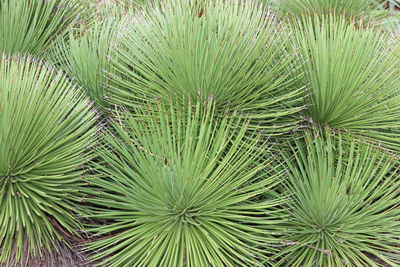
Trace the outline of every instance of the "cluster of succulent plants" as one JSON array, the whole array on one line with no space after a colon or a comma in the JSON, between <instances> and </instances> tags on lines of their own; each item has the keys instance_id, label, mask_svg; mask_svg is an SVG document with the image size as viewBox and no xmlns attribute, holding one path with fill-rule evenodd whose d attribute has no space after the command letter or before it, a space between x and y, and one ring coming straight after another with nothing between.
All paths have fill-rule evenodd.
<instances>
[{"instance_id":1,"label":"cluster of succulent plants","mask_svg":"<svg viewBox=\"0 0 400 267\"><path fill-rule=\"evenodd\" d=\"M102 6L97 1L59 0L0 0L0 266L33 266L47 256L52 261L77 249L87 257L85 266L180 266L184 267L223 266L400 266L400 56L400 38L396 31L395 2L368 0L283 0L267 1L213 0L113 1Z\"/></svg>"}]
</instances>

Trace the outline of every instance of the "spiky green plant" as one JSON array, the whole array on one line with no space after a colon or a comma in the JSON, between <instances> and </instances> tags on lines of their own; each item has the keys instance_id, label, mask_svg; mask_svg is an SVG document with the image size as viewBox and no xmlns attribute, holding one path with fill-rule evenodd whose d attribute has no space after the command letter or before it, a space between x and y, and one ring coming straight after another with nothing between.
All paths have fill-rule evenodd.
<instances>
[{"instance_id":1,"label":"spiky green plant","mask_svg":"<svg viewBox=\"0 0 400 267\"><path fill-rule=\"evenodd\" d=\"M56 229L61 228L65 232L74 234L79 225L73 213L79 194L79 188L82 183L81 178L84 172L80 166L90 158L87 147L94 143L94 114L88 101L77 88L66 79L61 72L54 71L50 66L30 58L8 58L3 56L0 67L0 263L6 262L12 257L16 262L41 255L43 250L51 251L56 240L62 241Z\"/></svg>"},{"instance_id":2,"label":"spiky green plant","mask_svg":"<svg viewBox=\"0 0 400 267\"><path fill-rule=\"evenodd\" d=\"M362 144L349 135L335 134L329 130L324 131L308 131L303 140L298 140L293 148L294 158L288 157L287 162L289 174L288 185L288 190L293 200L287 206L289 220L284 241L283 257L278 266L399 266L400 260L398 255L400 242L400 197L399 193L400 181L398 174L398 163L387 155L369 145Z\"/></svg>"},{"instance_id":3,"label":"spiky green plant","mask_svg":"<svg viewBox=\"0 0 400 267\"><path fill-rule=\"evenodd\" d=\"M398 152L400 148L399 134L400 120L400 93L399 89L400 79L398 72L399 59L396 55L395 43L390 40L389 35L370 28L360 30L356 26L347 24L345 18L337 18L333 16L329 16L321 20L309 17L298 23L297 31L295 35L304 63L305 83L310 85L310 93L307 102L309 107L306 114L314 123L340 129L350 130L360 137L366 138L378 145L384 145L388 148Z\"/></svg>"},{"instance_id":4,"label":"spiky green plant","mask_svg":"<svg viewBox=\"0 0 400 267\"><path fill-rule=\"evenodd\" d=\"M251 116L255 123L269 133L279 133L290 130L297 120L290 117L301 109L302 89L297 87L293 83L295 76L288 71L299 67L297 57L288 50L289 37L284 26L257 4L247 1L206 1L203 8L198 9L195 1L172 1L145 10L138 15L129 17L126 30L121 36L120 45L116 51L116 59L111 62L117 74L112 76L112 90L111 99L113 103L131 108L135 108L139 104L157 99L167 100L172 97L184 103L190 98L206 102L211 99L216 103L217 111L242 112L236 116Z\"/></svg>"},{"instance_id":5,"label":"spiky green plant","mask_svg":"<svg viewBox=\"0 0 400 267\"><path fill-rule=\"evenodd\" d=\"M261 156L264 149L258 149L258 137L249 140L245 136L248 123L226 118L218 121L213 115L213 109L211 105L204 109L198 101L197 106L188 106L187 110L181 110L174 105L169 106L157 105L158 111L151 107L149 112L141 112L135 116L124 113L119 115L113 125L113 132L105 135L100 161L94 164L94 169L100 174L90 182L93 188L90 192L94 197L87 200L96 207L92 218L107 220L99 225L92 225L92 229L100 238L89 244L88 248L97 252L93 256L95 260L104 259L104 264L115 266L262 266L267 255L275 250L271 247L266 251L262 247L274 241L273 235L274 224L280 220L275 213L279 211L278 204L282 201L270 190L282 180L283 173L279 163L269 165L275 159L266 154L265 158ZM268 197L262 198L263 193ZM234 131L240 126L240 130Z\"/></svg>"},{"instance_id":6,"label":"spiky green plant","mask_svg":"<svg viewBox=\"0 0 400 267\"><path fill-rule=\"evenodd\" d=\"M20 53L26 53L36 55L42 55L50 43L59 34L78 20L85 7L85 1L77 0L0 0L0 54L5 53L13 54Z\"/></svg>"},{"instance_id":7,"label":"spiky green plant","mask_svg":"<svg viewBox=\"0 0 400 267\"><path fill-rule=\"evenodd\" d=\"M94 22L87 30L85 27L78 29L72 29L69 33L69 38L63 38L55 42L50 58L59 66L67 72L68 76L77 81L91 98L101 107L107 107L107 97L106 92L108 76L111 71L110 59L111 55L111 46L115 45L116 39L119 29L119 17L112 17L107 19Z\"/></svg>"},{"instance_id":8,"label":"spiky green plant","mask_svg":"<svg viewBox=\"0 0 400 267\"><path fill-rule=\"evenodd\" d=\"M386 19L390 16L390 12L384 8L384 4L376 0L279 0L274 4L276 10L282 15L290 18L297 19L304 15L315 15L321 18L330 13L346 17L347 20L357 21L361 20L366 23L379 23Z\"/></svg>"}]
</instances>

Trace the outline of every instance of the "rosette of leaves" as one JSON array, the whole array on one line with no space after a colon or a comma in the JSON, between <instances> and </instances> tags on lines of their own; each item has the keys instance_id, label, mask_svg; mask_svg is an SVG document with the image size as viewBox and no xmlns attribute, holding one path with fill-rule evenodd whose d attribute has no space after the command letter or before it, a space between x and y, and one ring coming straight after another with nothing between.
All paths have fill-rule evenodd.
<instances>
[{"instance_id":1,"label":"rosette of leaves","mask_svg":"<svg viewBox=\"0 0 400 267\"><path fill-rule=\"evenodd\" d=\"M298 120L293 115L302 109L303 90L295 84L299 66L298 57L290 51L289 42L290 38L284 25L279 22L257 2L245 1L206 1L201 5L196 1L171 1L160 5L155 5L134 16L128 16L126 29L121 34L120 46L116 49L112 67L115 73L112 77L111 102L131 109L158 98L166 102L173 97L184 106L188 99L192 99L207 102L211 100L215 103L217 112L226 115L225 110L239 117L252 117L252 122L269 134L279 134L291 130Z\"/></svg>"},{"instance_id":2,"label":"rosette of leaves","mask_svg":"<svg viewBox=\"0 0 400 267\"><path fill-rule=\"evenodd\" d=\"M245 134L248 123L228 118L218 119L213 115L214 109L211 105L205 108L199 102L194 106L188 106L187 110L178 108L174 104L166 106L160 104L136 115L118 114L112 131L104 136L104 145L101 149L99 162L94 164L93 168L99 174L91 182L92 189L89 193L94 196L88 200L94 208L92 218L103 223L89 227L99 238L88 244L88 249L95 251L93 258L114 266L263 266L268 262L268 256L274 252L275 248L264 249L270 242L274 242L275 225L281 220L276 213L281 211L278 205L283 200L274 193L274 188L283 178L281 163L267 153L262 155L264 149L258 149L259 137L248 138Z\"/></svg>"},{"instance_id":3,"label":"rosette of leaves","mask_svg":"<svg viewBox=\"0 0 400 267\"><path fill-rule=\"evenodd\" d=\"M88 28L84 27L77 29L71 29L68 35L70 37L57 40L51 50L50 58L54 62L61 68L66 71L67 75L81 85L83 90L101 107L106 108L108 105L106 89L107 89L107 81L111 71L110 58L112 57L111 52L111 48L117 41L116 39L120 29L120 20L119 16L112 16L112 17L94 22Z\"/></svg>"},{"instance_id":4,"label":"rosette of leaves","mask_svg":"<svg viewBox=\"0 0 400 267\"><path fill-rule=\"evenodd\" d=\"M288 157L287 161L289 176L288 183L288 193L292 196L292 200L287 206L289 220L286 231L287 235L282 242L284 247L278 266L399 266L400 262L399 256L400 216L399 208L400 198L399 192L400 184L398 173L398 165L395 160L370 145L362 144L349 135L336 134L329 130L324 131L308 131L302 140L297 140L293 148L294 157Z\"/></svg>"},{"instance_id":5,"label":"rosette of leaves","mask_svg":"<svg viewBox=\"0 0 400 267\"><path fill-rule=\"evenodd\" d=\"M0 53L15 54L25 53L40 56L45 52L51 42L67 28L76 23L82 15L89 11L85 9L87 1L73 0L0 0Z\"/></svg>"},{"instance_id":6,"label":"rosette of leaves","mask_svg":"<svg viewBox=\"0 0 400 267\"><path fill-rule=\"evenodd\" d=\"M309 17L298 23L295 37L303 59L304 83L310 86L306 115L313 123L323 126L351 131L357 136L396 152L400 149L399 133L400 121L400 93L398 89L400 84L400 78L398 74L399 58L396 54L398 46L388 34L370 28L360 29L353 25L346 23L345 18L337 18L332 15L320 20Z\"/></svg>"},{"instance_id":7,"label":"rosette of leaves","mask_svg":"<svg viewBox=\"0 0 400 267\"><path fill-rule=\"evenodd\" d=\"M76 87L67 80L61 73L54 70L48 65L30 58L3 57L0 66L0 263L6 263L12 258L15 264L29 258L40 256L44 251L51 252L57 241L63 242L57 229L61 229L65 233L73 234L80 227L74 212L76 204L79 200L81 180L84 171L81 165L91 158L88 148L94 141L95 128L94 130L95 115L89 102Z\"/></svg>"}]
</instances>

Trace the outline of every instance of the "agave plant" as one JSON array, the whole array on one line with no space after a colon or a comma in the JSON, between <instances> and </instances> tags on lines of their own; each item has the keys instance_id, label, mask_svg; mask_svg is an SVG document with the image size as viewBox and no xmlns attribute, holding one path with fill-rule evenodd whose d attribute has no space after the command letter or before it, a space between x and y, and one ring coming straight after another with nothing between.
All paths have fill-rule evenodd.
<instances>
[{"instance_id":1,"label":"agave plant","mask_svg":"<svg viewBox=\"0 0 400 267\"><path fill-rule=\"evenodd\" d=\"M9 261L11 257L17 262L41 255L43 251L51 251L56 241L62 241L56 229L61 229L65 233L73 234L79 226L76 217L73 213L80 194L81 177L84 172L80 166L91 157L87 147L93 143L95 115L88 101L77 88L64 77L61 72L54 71L50 66L30 58L8 58L3 56L0 67L0 264Z\"/></svg>"},{"instance_id":2,"label":"agave plant","mask_svg":"<svg viewBox=\"0 0 400 267\"><path fill-rule=\"evenodd\" d=\"M377 23L385 21L392 14L385 8L384 3L376 0L280 0L276 2L275 7L280 14L297 19L306 14L309 15L316 15L321 18L330 13L333 13L337 15L343 16L348 20L355 21L359 21L361 20L366 23Z\"/></svg>"},{"instance_id":3,"label":"agave plant","mask_svg":"<svg viewBox=\"0 0 400 267\"><path fill-rule=\"evenodd\" d=\"M206 1L200 9L197 1L171 1L145 10L138 15L129 16L126 29L121 35L121 41L111 66L117 74L112 75L112 90L111 96L112 103L130 108L134 108L142 103L159 99L166 101L170 98L179 99L184 106L189 98L205 102L213 100L217 107L217 111L226 110L232 112L239 111L238 116L252 117L254 123L269 133L280 133L290 130L297 120L291 116L300 110L303 90L293 84L297 77L293 74L298 67L297 56L289 51L289 37L283 25L278 23L274 17L259 5L248 1Z\"/></svg>"},{"instance_id":4,"label":"agave plant","mask_svg":"<svg viewBox=\"0 0 400 267\"><path fill-rule=\"evenodd\" d=\"M86 12L84 8L86 2L79 0L47 0L0 0L0 54L5 53L13 54L18 53L27 53L35 55L42 55L48 46L54 38L78 20L81 13Z\"/></svg>"},{"instance_id":5,"label":"agave plant","mask_svg":"<svg viewBox=\"0 0 400 267\"><path fill-rule=\"evenodd\" d=\"M369 145L362 144L349 135L335 134L331 130L307 132L303 140L298 140L293 148L294 158L287 157L288 170L290 174L288 182L288 190L294 200L288 205L289 218L293 218L288 222L284 243L283 258L278 265L287 266L399 266L400 260L398 255L400 240L400 214L399 209L400 197L399 193L400 183L396 161L380 151Z\"/></svg>"},{"instance_id":6,"label":"agave plant","mask_svg":"<svg viewBox=\"0 0 400 267\"><path fill-rule=\"evenodd\" d=\"M258 149L258 136L250 139L245 137L247 124L233 119L224 118L218 121L213 114L214 108L210 105L204 109L199 101L195 106L188 106L187 110L161 104L156 105L157 110L150 106L148 111L132 115L121 113L113 124L113 131L104 136L104 147L100 149L101 158L98 163L94 163L94 169L99 175L90 182L94 189L89 192L94 196L88 200L95 208L92 218L102 220L101 225L92 225L91 230L101 237L88 245L88 249L95 251L94 260L104 259L104 263L114 266L261 266L265 263L267 254L275 251L272 247L266 252L262 247L274 241L273 235L274 224L280 221L275 214L280 210L277 206L282 200L273 193L272 188L281 180L283 173L279 163L267 165L275 161L273 157L261 158L262 149ZM235 133L234 129L240 125L241 129Z\"/></svg>"},{"instance_id":7,"label":"agave plant","mask_svg":"<svg viewBox=\"0 0 400 267\"><path fill-rule=\"evenodd\" d=\"M298 23L296 38L304 61L305 81L310 87L307 115L314 123L335 128L350 130L360 137L364 137L378 145L384 145L388 148L398 152L400 148L399 134L400 120L400 93L398 89L400 84L400 77L398 73L399 58L396 54L396 47L387 34L369 28L361 30L353 25L349 25L344 18L336 18L332 15L322 20L307 18Z\"/></svg>"},{"instance_id":8,"label":"agave plant","mask_svg":"<svg viewBox=\"0 0 400 267\"><path fill-rule=\"evenodd\" d=\"M101 107L107 107L107 98L106 91L107 77L112 70L110 63L111 53L110 49L114 44L117 33L119 30L119 17L112 17L107 19L95 22L86 30L84 26L78 29L71 29L69 33L69 38L60 38L51 49L51 60L67 72L68 76L72 78L78 82L89 96Z\"/></svg>"}]
</instances>

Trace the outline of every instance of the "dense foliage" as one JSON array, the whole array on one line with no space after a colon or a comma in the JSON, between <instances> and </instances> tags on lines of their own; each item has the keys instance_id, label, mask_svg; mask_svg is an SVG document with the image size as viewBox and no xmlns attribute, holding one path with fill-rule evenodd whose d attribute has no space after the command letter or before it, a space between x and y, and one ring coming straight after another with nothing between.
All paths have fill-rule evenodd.
<instances>
[{"instance_id":1,"label":"dense foliage","mask_svg":"<svg viewBox=\"0 0 400 267\"><path fill-rule=\"evenodd\" d=\"M95 22L89 26L89 29L85 29L86 26L71 30L68 34L69 39L63 38L56 41L52 47L49 58L56 64L66 71L68 75L80 84L85 92L89 96L101 107L105 108L108 107L106 89L107 91L107 78L111 70L111 46L115 44L118 31L120 30L118 18L114 17L109 19L103 19Z\"/></svg>"},{"instance_id":2,"label":"dense foliage","mask_svg":"<svg viewBox=\"0 0 400 267\"><path fill-rule=\"evenodd\" d=\"M400 266L400 180L399 176L400 134L400 55L397 0L46 0L0 0L0 230L0 266L179 266L183 267L264 266Z\"/></svg>"},{"instance_id":3,"label":"dense foliage","mask_svg":"<svg viewBox=\"0 0 400 267\"><path fill-rule=\"evenodd\" d=\"M316 16L322 18L330 13L343 17L349 21L360 21L363 23L380 24L385 23L390 16L391 12L385 8L384 1L370 0L278 0L275 5L278 12L285 16L287 16L294 20L304 15Z\"/></svg>"},{"instance_id":4,"label":"dense foliage","mask_svg":"<svg viewBox=\"0 0 400 267\"><path fill-rule=\"evenodd\" d=\"M12 54L19 53L24 53L36 55L43 55L45 51L52 41L68 27L76 23L81 15L86 11L84 1L76 0L29 0L24 1L14 0L0 0L0 51Z\"/></svg>"},{"instance_id":5,"label":"dense foliage","mask_svg":"<svg viewBox=\"0 0 400 267\"><path fill-rule=\"evenodd\" d=\"M101 251L94 256L96 259L108 256L105 261L113 266L211 266L257 266L266 260L265 255L275 250L267 245L274 241L273 234L274 225L278 220L274 214L279 211L278 204L282 201L273 193L269 193L282 179L283 171L279 164L273 167L268 167L274 160L273 156L260 160L260 155L266 151L258 149L258 136L251 139L245 138L248 123L226 118L219 121L213 115L213 105L209 106L203 110L200 102L183 110L172 107L157 106L157 110L144 114L140 112L136 115L118 114L118 120L113 123L113 132L105 135L104 146L100 149L101 160L92 167L102 174L92 180L93 189L90 193L96 197L89 201L96 206L93 217L113 221L112 224L94 226L91 230L97 233L110 235L89 245L90 249ZM239 123L242 127L239 132L231 132Z\"/></svg>"},{"instance_id":6,"label":"dense foliage","mask_svg":"<svg viewBox=\"0 0 400 267\"><path fill-rule=\"evenodd\" d=\"M385 145L390 149L399 151L400 140L398 136L400 128L400 93L399 89L400 79L398 72L399 59L396 55L399 51L390 45L395 42L387 33L383 33L370 28L360 30L356 26L349 24L343 19L338 19L333 16L327 16L321 21L308 17L298 24L295 37L303 58L304 78L304 83L310 86L307 115L317 124L329 126L335 128L350 130L369 139L378 145Z\"/></svg>"},{"instance_id":7,"label":"dense foliage","mask_svg":"<svg viewBox=\"0 0 400 267\"><path fill-rule=\"evenodd\" d=\"M288 193L293 195L293 201L287 207L291 218L287 224L286 248L281 253L286 256L280 261L292 266L376 266L373 259L377 259L391 266L397 266L400 262L398 258L400 229L399 195L400 181L398 174L398 165L395 160L370 146L358 142L350 136L339 134L335 135L330 130L324 131L307 132L303 141L298 140L294 148L295 159L288 157L286 161L290 172L288 183Z\"/></svg>"},{"instance_id":8,"label":"dense foliage","mask_svg":"<svg viewBox=\"0 0 400 267\"><path fill-rule=\"evenodd\" d=\"M115 52L115 58L111 64L117 75L112 75L111 101L115 104L133 108L142 103L156 99L164 101L173 98L184 103L191 99L203 101L214 100L218 111L241 112L239 116L251 117L257 126L272 134L285 132L291 129L298 120L292 116L302 108L302 89L295 86L298 59L289 47L289 37L285 25L277 22L276 18L256 4L231 1L208 1L200 10L184 1L173 4L167 4L144 10L137 16L127 16L126 28L121 38L119 47Z\"/></svg>"},{"instance_id":9,"label":"dense foliage","mask_svg":"<svg viewBox=\"0 0 400 267\"><path fill-rule=\"evenodd\" d=\"M58 71L46 64L31 58L3 57L0 67L0 203L0 262L4 261L14 253L17 260L21 260L27 256L36 256L42 253L42 249L51 250L59 236L56 225L63 228L66 232L75 233L80 224L73 212L79 199L79 186L83 183L82 176L85 172L83 166L91 157L90 146L95 142L94 113L88 101L79 90Z\"/></svg>"}]
</instances>

